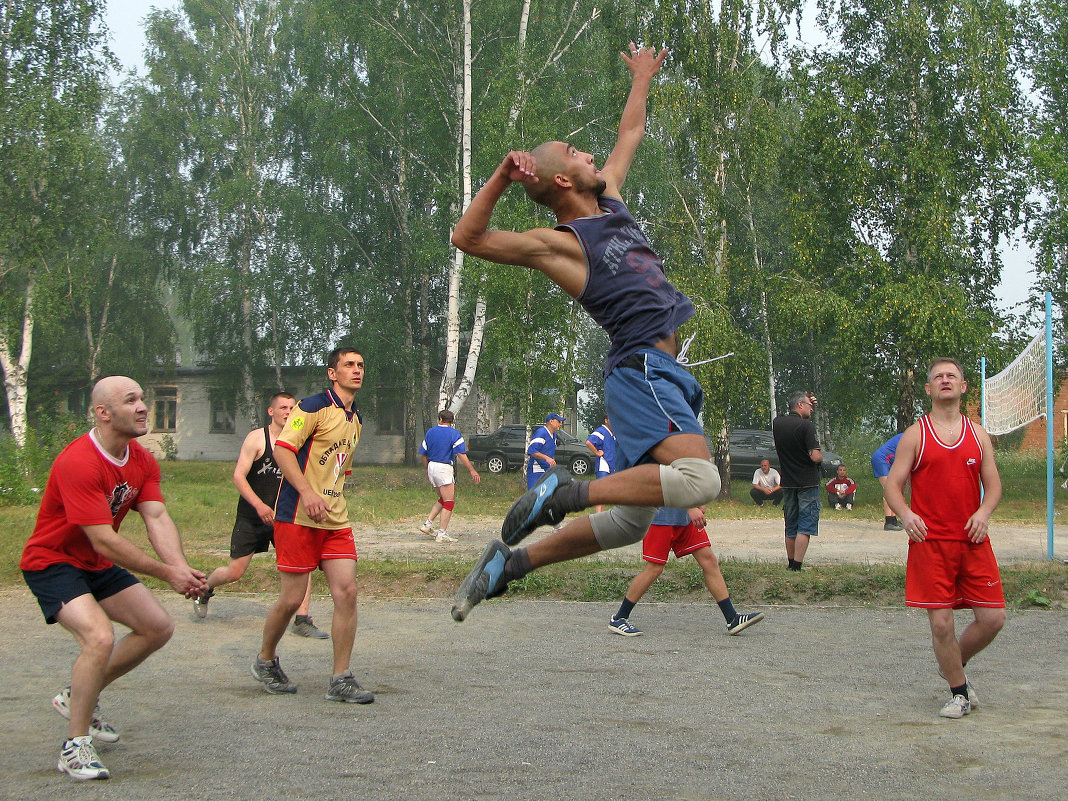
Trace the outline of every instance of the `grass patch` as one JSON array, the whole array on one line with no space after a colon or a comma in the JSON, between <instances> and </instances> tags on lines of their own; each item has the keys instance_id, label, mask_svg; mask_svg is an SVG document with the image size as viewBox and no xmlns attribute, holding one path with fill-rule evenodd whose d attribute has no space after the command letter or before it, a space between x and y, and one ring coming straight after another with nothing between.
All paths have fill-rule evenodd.
<instances>
[{"instance_id":1,"label":"grass patch","mask_svg":"<svg viewBox=\"0 0 1068 801\"><path fill-rule=\"evenodd\" d=\"M903 604L904 568L890 565L842 565L810 567L801 573L787 573L780 564L723 560L720 565L734 600L740 604L826 604L898 606ZM180 530L187 555L199 568L209 569L227 562L237 494L231 482L232 464L219 462L167 462L162 465L168 507ZM346 490L351 518L378 526L408 521L425 513L429 495L422 469L390 466L357 466ZM517 597L559 599L618 603L641 564L631 559L584 560L546 567L515 583L509 593ZM382 596L450 598L470 568L469 559L448 558L364 559L359 562L361 593ZM1003 585L1010 608L1068 608L1068 567L1058 562L1002 566ZM1013 522L1041 525L1044 521L1044 498L1033 495L1036 475L1043 482L1042 467L1034 468L1034 459L1006 459L1002 469L1007 495L996 517L1003 521L1002 508L1015 509ZM0 587L22 585L18 562L24 542L32 532L37 510L35 505L0 507ZM470 514L501 518L511 505L523 479L517 474L485 474L481 485L473 485L461 475L461 503ZM699 566L691 558L671 565L649 591L646 600L670 602L709 600ZM276 593L280 582L271 556L256 556L237 588L242 592ZM716 505L716 519L765 518L766 512L749 503L747 494L744 501L730 500ZM123 534L142 547L149 548L140 516L132 513L123 525ZM859 505L873 521L881 518L881 504L872 490ZM321 573L313 574L314 592L325 595L327 589ZM148 578L147 585L165 590L162 583Z\"/></svg>"}]
</instances>

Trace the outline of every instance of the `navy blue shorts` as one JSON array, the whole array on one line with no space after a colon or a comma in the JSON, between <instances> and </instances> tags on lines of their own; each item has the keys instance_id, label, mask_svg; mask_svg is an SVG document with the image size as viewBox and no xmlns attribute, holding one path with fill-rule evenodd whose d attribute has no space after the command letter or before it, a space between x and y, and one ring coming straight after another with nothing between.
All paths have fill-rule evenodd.
<instances>
[{"instance_id":1,"label":"navy blue shorts","mask_svg":"<svg viewBox=\"0 0 1068 801\"><path fill-rule=\"evenodd\" d=\"M670 355L656 348L646 348L625 359L608 376L605 383L606 410L617 439L617 448L613 473L650 460L648 452L670 435L685 433L703 435L703 429L698 419L703 403L703 391L697 380Z\"/></svg>"},{"instance_id":2,"label":"navy blue shorts","mask_svg":"<svg viewBox=\"0 0 1068 801\"><path fill-rule=\"evenodd\" d=\"M56 624L56 615L65 604L83 595L90 594L99 602L141 582L126 569L116 566L99 571L85 570L69 564L59 563L38 571L23 571L25 581L36 597L48 624Z\"/></svg>"}]
</instances>

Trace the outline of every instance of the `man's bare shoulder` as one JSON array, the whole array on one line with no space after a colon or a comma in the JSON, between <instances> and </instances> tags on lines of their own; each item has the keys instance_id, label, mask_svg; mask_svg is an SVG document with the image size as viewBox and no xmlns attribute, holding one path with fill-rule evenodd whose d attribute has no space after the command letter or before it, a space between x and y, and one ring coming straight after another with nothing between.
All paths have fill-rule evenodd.
<instances>
[{"instance_id":1,"label":"man's bare shoulder","mask_svg":"<svg viewBox=\"0 0 1068 801\"><path fill-rule=\"evenodd\" d=\"M256 428L247 433L241 447L242 454L252 454L254 459L262 455L265 449L265 442L262 428Z\"/></svg>"}]
</instances>

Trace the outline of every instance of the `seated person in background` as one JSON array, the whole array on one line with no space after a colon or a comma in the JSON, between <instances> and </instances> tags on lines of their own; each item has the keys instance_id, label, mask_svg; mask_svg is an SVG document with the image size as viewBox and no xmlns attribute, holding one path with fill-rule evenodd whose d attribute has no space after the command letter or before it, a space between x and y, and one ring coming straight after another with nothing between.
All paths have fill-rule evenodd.
<instances>
[{"instance_id":1,"label":"seated person in background","mask_svg":"<svg viewBox=\"0 0 1068 801\"><path fill-rule=\"evenodd\" d=\"M783 496L783 491L780 485L781 479L779 472L771 467L769 459L762 459L760 467L754 474L750 495L756 504L762 507L767 500L771 500L775 506L779 505Z\"/></svg>"},{"instance_id":2,"label":"seated person in background","mask_svg":"<svg viewBox=\"0 0 1068 801\"><path fill-rule=\"evenodd\" d=\"M855 496L856 484L852 479L847 477L847 469L845 465L839 465L835 477L825 486L828 494L828 504L839 510L844 506L846 510L852 510Z\"/></svg>"}]
</instances>

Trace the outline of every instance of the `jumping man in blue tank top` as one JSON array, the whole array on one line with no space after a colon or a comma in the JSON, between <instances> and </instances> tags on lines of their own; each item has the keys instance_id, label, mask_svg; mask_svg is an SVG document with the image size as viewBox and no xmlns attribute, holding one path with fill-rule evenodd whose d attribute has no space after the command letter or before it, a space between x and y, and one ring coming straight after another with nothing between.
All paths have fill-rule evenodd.
<instances>
[{"instance_id":1,"label":"jumping man in blue tank top","mask_svg":"<svg viewBox=\"0 0 1068 801\"><path fill-rule=\"evenodd\" d=\"M678 364L677 328L695 314L692 302L667 281L662 263L621 199L621 189L645 129L647 92L668 51L632 45L622 56L632 74L632 87L620 120L617 143L599 171L592 155L567 142L546 142L531 151L511 151L471 202L453 232L452 243L465 252L496 263L523 266L540 271L580 303L609 336L611 344L604 371L607 415L613 422L617 439L616 472L590 482L572 480L566 468L554 467L511 508L503 523L502 540L490 543L458 591L452 611L453 618L461 622L476 603L503 593L508 583L539 567L640 541L659 506L689 508L703 505L717 497L721 484L697 418L704 396L698 382ZM557 228L514 232L488 229L493 210L503 193L515 182L522 183L530 198L554 211ZM526 548L509 549L540 525L557 524L566 514L602 504L615 504L611 510L582 517Z\"/></svg>"}]
</instances>

